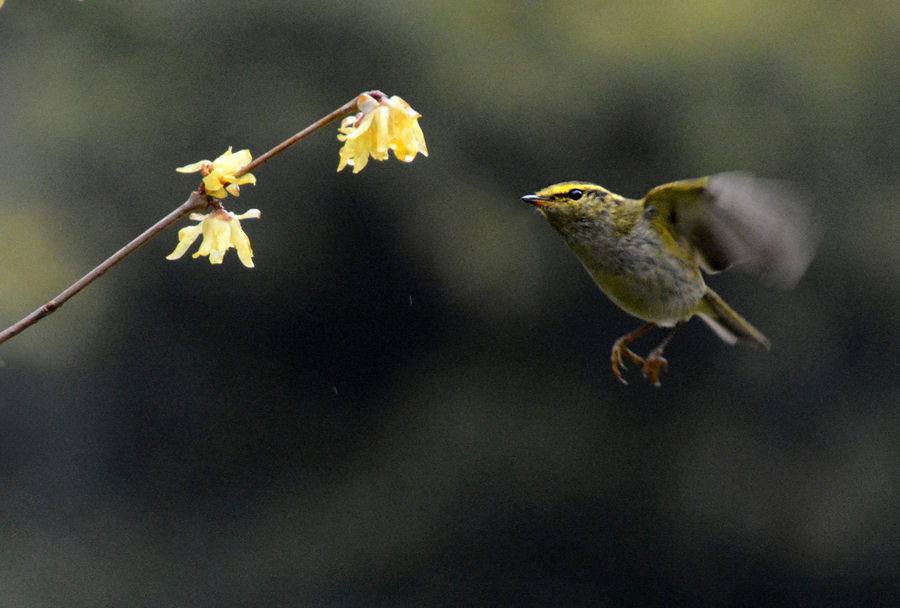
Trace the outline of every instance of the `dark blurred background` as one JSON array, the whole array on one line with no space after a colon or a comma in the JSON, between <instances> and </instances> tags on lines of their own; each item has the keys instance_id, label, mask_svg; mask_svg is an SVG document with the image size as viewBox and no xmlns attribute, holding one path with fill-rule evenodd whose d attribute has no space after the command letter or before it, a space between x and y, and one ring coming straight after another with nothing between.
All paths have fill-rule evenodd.
<instances>
[{"instance_id":1,"label":"dark blurred background","mask_svg":"<svg viewBox=\"0 0 900 608\"><path fill-rule=\"evenodd\" d=\"M339 173L336 127L320 132L255 172L260 183L226 202L231 211L261 208L262 219L245 221L257 268L246 270L232 251L220 267L201 259L164 260L178 242L175 229L160 236L59 310L0 349L0 606L658 606L889 605L900 593L900 218L900 8L894 0L681 2L456 0L452 2L159 0L8 0L0 13L0 326L9 325L41 305L186 199L198 180L173 169L234 147L260 154L366 89L400 95L420 113L430 157L370 164L361 174ZM712 277L710 285L773 341L772 351L730 348L696 320L670 345L670 368L658 390L630 370L628 387L614 381L608 360L612 341L640 324L607 301L545 221L519 197L554 182L581 178L637 198L661 182L739 169L794 182L809 192L827 228L818 256L795 291L777 292L738 272Z\"/></svg>"}]
</instances>

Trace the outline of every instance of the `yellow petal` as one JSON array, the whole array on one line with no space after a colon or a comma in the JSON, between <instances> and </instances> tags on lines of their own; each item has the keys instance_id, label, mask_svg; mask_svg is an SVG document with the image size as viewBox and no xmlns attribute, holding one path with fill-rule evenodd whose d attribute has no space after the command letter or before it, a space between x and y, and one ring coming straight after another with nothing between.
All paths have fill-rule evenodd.
<instances>
[{"instance_id":1,"label":"yellow petal","mask_svg":"<svg viewBox=\"0 0 900 608\"><path fill-rule=\"evenodd\" d=\"M212 252L218 248L218 236L222 230L221 226L223 223L228 230L227 222L213 217L209 217L201 223L202 226L203 240L198 250L193 257L204 256L209 256ZM227 238L226 240L226 249L227 247ZM210 259L211 263L215 263Z\"/></svg>"},{"instance_id":2,"label":"yellow petal","mask_svg":"<svg viewBox=\"0 0 900 608\"><path fill-rule=\"evenodd\" d=\"M250 218L257 219L261 218L261 212L257 209L251 209L243 214L234 217L233 219L241 220Z\"/></svg>"},{"instance_id":3,"label":"yellow petal","mask_svg":"<svg viewBox=\"0 0 900 608\"><path fill-rule=\"evenodd\" d=\"M373 148L387 157L387 152L391 146L391 140L390 135L392 128L391 116L388 108L382 106L373 112L375 116L373 127Z\"/></svg>"},{"instance_id":4,"label":"yellow petal","mask_svg":"<svg viewBox=\"0 0 900 608\"><path fill-rule=\"evenodd\" d=\"M256 178L250 172L239 177L231 177L229 181L235 184L244 185L242 184L249 184L256 185ZM242 167L246 165L246 162L240 166Z\"/></svg>"},{"instance_id":5,"label":"yellow petal","mask_svg":"<svg viewBox=\"0 0 900 608\"><path fill-rule=\"evenodd\" d=\"M173 260L179 259L195 241L202 231L202 224L197 224L199 225L184 228L179 231L179 242L175 249L166 259Z\"/></svg>"},{"instance_id":6,"label":"yellow petal","mask_svg":"<svg viewBox=\"0 0 900 608\"><path fill-rule=\"evenodd\" d=\"M409 105L405 100L398 96L394 95L389 99L389 103L398 108L409 112L416 113Z\"/></svg>"},{"instance_id":7,"label":"yellow petal","mask_svg":"<svg viewBox=\"0 0 900 608\"><path fill-rule=\"evenodd\" d=\"M354 127L348 132L346 132L346 140L352 140L360 137L367 133L371 127L374 117L374 111L365 116L358 126Z\"/></svg>"},{"instance_id":8,"label":"yellow petal","mask_svg":"<svg viewBox=\"0 0 900 608\"><path fill-rule=\"evenodd\" d=\"M218 190L212 191L207 190L206 193L211 197L217 199L222 199L226 198L228 194L226 190L223 188Z\"/></svg>"},{"instance_id":9,"label":"yellow petal","mask_svg":"<svg viewBox=\"0 0 900 608\"><path fill-rule=\"evenodd\" d=\"M213 225L211 230L213 242L211 256L213 252L220 252L221 256L231 247L231 227L229 221L217 219L208 221Z\"/></svg>"},{"instance_id":10,"label":"yellow petal","mask_svg":"<svg viewBox=\"0 0 900 608\"><path fill-rule=\"evenodd\" d=\"M417 120L414 120L412 129L417 143L418 151L427 157L428 155L427 149L424 138L424 135L420 126L419 125Z\"/></svg>"},{"instance_id":11,"label":"yellow petal","mask_svg":"<svg viewBox=\"0 0 900 608\"><path fill-rule=\"evenodd\" d=\"M236 166L236 169L239 169L248 164L252 161L252 156L248 149L244 149L232 154L228 162L230 166Z\"/></svg>"},{"instance_id":12,"label":"yellow petal","mask_svg":"<svg viewBox=\"0 0 900 608\"><path fill-rule=\"evenodd\" d=\"M248 150L244 149L235 153L224 155L215 161L215 166L221 169L224 174L231 175L235 173L241 168L252 161L252 157Z\"/></svg>"},{"instance_id":13,"label":"yellow petal","mask_svg":"<svg viewBox=\"0 0 900 608\"><path fill-rule=\"evenodd\" d=\"M340 172L343 168L349 164L352 164L352 154L349 149L347 145L346 145L341 148L340 153L340 158L339 165L336 171Z\"/></svg>"},{"instance_id":14,"label":"yellow petal","mask_svg":"<svg viewBox=\"0 0 900 608\"><path fill-rule=\"evenodd\" d=\"M357 116L350 116L343 119L339 128L339 133L337 137L339 141L345 141L348 139L348 135L352 133L355 129L354 125L356 120Z\"/></svg>"},{"instance_id":15,"label":"yellow petal","mask_svg":"<svg viewBox=\"0 0 900 608\"><path fill-rule=\"evenodd\" d=\"M224 251L216 250L212 250L209 256L209 260L211 264L222 264L224 257Z\"/></svg>"},{"instance_id":16,"label":"yellow petal","mask_svg":"<svg viewBox=\"0 0 900 608\"><path fill-rule=\"evenodd\" d=\"M226 159L230 156L232 155L232 148L233 147L229 146L225 153L216 158L216 160L212 163L218 165L222 163Z\"/></svg>"},{"instance_id":17,"label":"yellow petal","mask_svg":"<svg viewBox=\"0 0 900 608\"><path fill-rule=\"evenodd\" d=\"M353 164L354 168L352 173L358 173L367 165L369 156L369 150L363 146L358 146L354 149Z\"/></svg>"},{"instance_id":18,"label":"yellow petal","mask_svg":"<svg viewBox=\"0 0 900 608\"><path fill-rule=\"evenodd\" d=\"M202 160L176 169L176 171L184 173L190 173L194 172L201 171L205 164L210 164L210 161L206 160Z\"/></svg>"},{"instance_id":19,"label":"yellow petal","mask_svg":"<svg viewBox=\"0 0 900 608\"><path fill-rule=\"evenodd\" d=\"M221 175L219 170L216 170L211 173L202 179L205 188L208 194L212 195L212 191L217 191L223 189L223 183L221 179Z\"/></svg>"},{"instance_id":20,"label":"yellow petal","mask_svg":"<svg viewBox=\"0 0 900 608\"><path fill-rule=\"evenodd\" d=\"M400 133L401 139L395 146L395 154L397 158L405 162L409 162L414 159L418 151L415 136L410 128Z\"/></svg>"},{"instance_id":21,"label":"yellow petal","mask_svg":"<svg viewBox=\"0 0 900 608\"><path fill-rule=\"evenodd\" d=\"M240 225L240 221L236 218L230 221L231 233L231 244L236 248L239 258L245 267L252 268L254 267L252 260L253 255L249 239L243 231Z\"/></svg>"}]
</instances>

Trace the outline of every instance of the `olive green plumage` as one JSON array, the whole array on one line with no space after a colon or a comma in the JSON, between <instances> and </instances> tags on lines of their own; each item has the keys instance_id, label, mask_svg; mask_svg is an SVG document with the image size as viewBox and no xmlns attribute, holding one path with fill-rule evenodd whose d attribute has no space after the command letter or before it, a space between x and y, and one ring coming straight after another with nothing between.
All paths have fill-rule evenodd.
<instances>
[{"instance_id":1,"label":"olive green plumage","mask_svg":"<svg viewBox=\"0 0 900 608\"><path fill-rule=\"evenodd\" d=\"M645 327L617 341L613 351L613 372L621 380L622 357L644 365L644 375L658 386L659 368L667 365L661 353L671 335L644 360L626 348L628 343L654 326L675 327L698 314L724 340L769 346L769 341L706 286L701 270L715 272L740 263L756 270L771 282L786 287L796 283L813 257L816 233L803 206L785 185L736 173L729 173L671 183L654 188L641 200L627 199L594 184L583 182L563 182L522 198L536 207L575 253L602 291L626 312L649 323Z\"/></svg>"}]
</instances>

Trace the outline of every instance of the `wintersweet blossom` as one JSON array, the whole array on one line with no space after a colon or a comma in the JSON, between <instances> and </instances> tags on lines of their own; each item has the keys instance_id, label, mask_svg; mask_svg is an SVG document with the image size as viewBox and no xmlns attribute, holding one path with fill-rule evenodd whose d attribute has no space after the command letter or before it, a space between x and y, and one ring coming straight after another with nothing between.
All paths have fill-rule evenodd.
<instances>
[{"instance_id":1,"label":"wintersweet blossom","mask_svg":"<svg viewBox=\"0 0 900 608\"><path fill-rule=\"evenodd\" d=\"M203 176L203 182L206 193L211 197L219 199L225 198L228 193L238 197L240 193L239 185L248 183L256 185L256 178L248 172L236 178L235 173L252 161L252 156L247 149L233 153L230 146L227 151L212 162L204 160L176 169L178 172L189 173L200 171Z\"/></svg>"},{"instance_id":2,"label":"wintersweet blossom","mask_svg":"<svg viewBox=\"0 0 900 608\"><path fill-rule=\"evenodd\" d=\"M200 255L209 256L210 264L222 264L224 253L231 247L236 248L240 261L248 268L254 267L252 260L253 255L249 239L244 232L240 224L240 220L250 218L260 218L260 210L252 209L241 215L235 215L223 209L217 209L207 215L197 214L191 214L190 218L199 222L197 225L183 228L178 233L179 243L174 251L166 258L170 260L179 259L202 233L203 239L198 251L193 254L194 259Z\"/></svg>"},{"instance_id":3,"label":"wintersweet blossom","mask_svg":"<svg viewBox=\"0 0 900 608\"><path fill-rule=\"evenodd\" d=\"M380 101L367 94L359 95L357 104L361 112L342 121L339 131L338 139L346 144L341 148L338 172L348 165L354 166L353 173L359 173L368 163L369 156L380 161L388 159L388 150L393 150L396 157L405 162L413 161L417 153L428 155L423 133L418 123L421 116L397 95Z\"/></svg>"}]
</instances>

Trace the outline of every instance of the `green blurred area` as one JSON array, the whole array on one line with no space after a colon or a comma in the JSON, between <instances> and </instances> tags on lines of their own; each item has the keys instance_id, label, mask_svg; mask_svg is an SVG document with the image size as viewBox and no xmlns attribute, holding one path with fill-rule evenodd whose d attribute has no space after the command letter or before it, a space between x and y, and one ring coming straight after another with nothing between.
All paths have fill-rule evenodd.
<instances>
[{"instance_id":1,"label":"green blurred area","mask_svg":"<svg viewBox=\"0 0 900 608\"><path fill-rule=\"evenodd\" d=\"M255 172L259 183L225 204L236 213L259 207L263 218L244 222L257 267L247 271L231 252L220 267L189 258L165 261L177 242L175 229L158 237L54 314L0 348L0 604L7 606L237 606L258 605L387 606L884 605L900 591L900 419L900 253L896 204L900 191L900 8L895 1L570 2L304 2L7 0L0 13L0 325L7 326L38 307L185 200L198 181L173 169L234 147L259 155L366 89L400 95L419 112L430 155L407 164L392 160L339 174L336 127L316 134ZM796 290L773 292L739 271L710 278L712 287L774 342L772 351L730 349L699 323L691 323L667 351L671 365L658 391L632 371L628 388L609 373L612 340L639 325L605 299L546 223L518 198L554 182L579 178L637 198L657 184L729 170L792 181L809 194L826 230L818 256Z\"/></svg>"}]
</instances>

